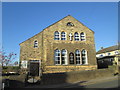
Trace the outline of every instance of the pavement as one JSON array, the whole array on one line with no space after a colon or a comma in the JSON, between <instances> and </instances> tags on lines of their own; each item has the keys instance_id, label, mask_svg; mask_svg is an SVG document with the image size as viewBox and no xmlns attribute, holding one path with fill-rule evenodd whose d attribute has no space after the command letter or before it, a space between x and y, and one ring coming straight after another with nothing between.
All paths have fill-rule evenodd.
<instances>
[{"instance_id":1,"label":"pavement","mask_svg":"<svg viewBox=\"0 0 120 90\"><path fill-rule=\"evenodd\" d=\"M77 85L81 87L85 87L84 86L97 83L102 82L114 80L116 80L120 79L119 77L120 75L115 75L117 76L112 75L111 76L98 78L93 79L86 81L82 81L70 83L66 83L53 85L31 85L24 88L65 88L70 87L68 88L73 88Z\"/></svg>"}]
</instances>

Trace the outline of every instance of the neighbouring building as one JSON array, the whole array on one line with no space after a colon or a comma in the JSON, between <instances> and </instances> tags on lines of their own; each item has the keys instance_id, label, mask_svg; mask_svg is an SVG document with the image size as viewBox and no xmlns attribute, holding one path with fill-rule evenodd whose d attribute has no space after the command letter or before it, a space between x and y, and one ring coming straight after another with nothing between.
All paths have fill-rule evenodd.
<instances>
[{"instance_id":1,"label":"neighbouring building","mask_svg":"<svg viewBox=\"0 0 120 90\"><path fill-rule=\"evenodd\" d=\"M98 64L98 68L107 68L109 66L116 64L116 65L120 65L120 52L119 47L120 45L116 45L114 46L113 46L105 48L102 47L101 50L99 50L96 54Z\"/></svg>"},{"instance_id":2,"label":"neighbouring building","mask_svg":"<svg viewBox=\"0 0 120 90\"><path fill-rule=\"evenodd\" d=\"M96 54L94 38L94 32L80 22L71 16L69 15L67 16L55 23L49 26L39 33L35 35L27 40L21 43L20 44L20 59L21 67L22 69L26 69L29 71L34 71L39 72L39 68L36 67L44 67L43 73L50 73L65 72L83 70L90 70L97 69Z\"/></svg>"}]
</instances>

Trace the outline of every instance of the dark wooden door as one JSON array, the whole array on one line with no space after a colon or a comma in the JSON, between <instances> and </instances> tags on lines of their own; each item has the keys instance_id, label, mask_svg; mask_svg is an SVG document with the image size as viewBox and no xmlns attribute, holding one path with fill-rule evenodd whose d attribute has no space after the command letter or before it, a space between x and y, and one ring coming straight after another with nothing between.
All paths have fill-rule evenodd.
<instances>
[{"instance_id":1,"label":"dark wooden door","mask_svg":"<svg viewBox=\"0 0 120 90\"><path fill-rule=\"evenodd\" d=\"M37 62L30 62L30 75L33 76L39 76L39 63Z\"/></svg>"}]
</instances>

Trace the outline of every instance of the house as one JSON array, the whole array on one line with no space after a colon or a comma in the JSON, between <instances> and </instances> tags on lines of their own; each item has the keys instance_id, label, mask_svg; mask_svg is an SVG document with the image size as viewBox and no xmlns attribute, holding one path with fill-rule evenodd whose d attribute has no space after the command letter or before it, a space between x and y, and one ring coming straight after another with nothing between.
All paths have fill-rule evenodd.
<instances>
[{"instance_id":1,"label":"house","mask_svg":"<svg viewBox=\"0 0 120 90\"><path fill-rule=\"evenodd\" d=\"M73 17L69 15L67 16L53 24L49 26L39 33L28 39L20 44L20 57L21 69L27 69L27 71L36 73L36 75L39 75L40 68L38 67L44 68L43 73L54 73L65 72L83 70L90 70L97 69L96 54L94 38L94 32L77 20Z\"/></svg>"},{"instance_id":2,"label":"house","mask_svg":"<svg viewBox=\"0 0 120 90\"><path fill-rule=\"evenodd\" d=\"M107 67L115 64L117 65L120 65L120 61L119 63L120 59L119 55L120 57L120 54L119 46L120 46L120 45L114 45L115 46L111 46L106 48L101 48L101 50L99 50L96 54L98 65L99 68L106 68L104 67L108 68Z\"/></svg>"}]
</instances>

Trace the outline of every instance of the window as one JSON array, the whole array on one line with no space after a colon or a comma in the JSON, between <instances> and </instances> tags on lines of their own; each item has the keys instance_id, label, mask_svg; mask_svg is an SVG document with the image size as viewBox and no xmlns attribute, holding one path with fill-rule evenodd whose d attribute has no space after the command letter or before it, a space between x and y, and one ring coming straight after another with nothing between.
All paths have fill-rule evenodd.
<instances>
[{"instance_id":1,"label":"window","mask_svg":"<svg viewBox=\"0 0 120 90\"><path fill-rule=\"evenodd\" d=\"M68 21L67 26L73 26L75 25L71 22L69 22Z\"/></svg>"},{"instance_id":2,"label":"window","mask_svg":"<svg viewBox=\"0 0 120 90\"><path fill-rule=\"evenodd\" d=\"M85 41L85 33L82 32L80 35L81 39L81 41Z\"/></svg>"},{"instance_id":3,"label":"window","mask_svg":"<svg viewBox=\"0 0 120 90\"><path fill-rule=\"evenodd\" d=\"M57 49L57 51L56 49L54 53L55 65L59 65L60 63L60 50Z\"/></svg>"},{"instance_id":4,"label":"window","mask_svg":"<svg viewBox=\"0 0 120 90\"><path fill-rule=\"evenodd\" d=\"M34 41L34 48L37 48L38 46L38 41L36 41L38 40Z\"/></svg>"},{"instance_id":5,"label":"window","mask_svg":"<svg viewBox=\"0 0 120 90\"><path fill-rule=\"evenodd\" d=\"M100 56L101 57L103 57L102 53Z\"/></svg>"},{"instance_id":6,"label":"window","mask_svg":"<svg viewBox=\"0 0 120 90\"><path fill-rule=\"evenodd\" d=\"M75 41L79 41L79 34L76 32L75 31L74 37Z\"/></svg>"},{"instance_id":7,"label":"window","mask_svg":"<svg viewBox=\"0 0 120 90\"><path fill-rule=\"evenodd\" d=\"M87 64L87 54L86 50L83 49L82 52L82 64Z\"/></svg>"},{"instance_id":8,"label":"window","mask_svg":"<svg viewBox=\"0 0 120 90\"><path fill-rule=\"evenodd\" d=\"M71 52L69 55L69 60L70 64L74 64L74 54Z\"/></svg>"},{"instance_id":9,"label":"window","mask_svg":"<svg viewBox=\"0 0 120 90\"><path fill-rule=\"evenodd\" d=\"M112 54L110 53L108 53L108 56Z\"/></svg>"},{"instance_id":10,"label":"window","mask_svg":"<svg viewBox=\"0 0 120 90\"><path fill-rule=\"evenodd\" d=\"M76 64L80 64L80 51L78 50L75 51L76 60Z\"/></svg>"},{"instance_id":11,"label":"window","mask_svg":"<svg viewBox=\"0 0 120 90\"><path fill-rule=\"evenodd\" d=\"M54 34L54 40L60 40L60 36L58 31L57 30Z\"/></svg>"},{"instance_id":12,"label":"window","mask_svg":"<svg viewBox=\"0 0 120 90\"><path fill-rule=\"evenodd\" d=\"M118 51L115 51L115 54L118 54Z\"/></svg>"},{"instance_id":13,"label":"window","mask_svg":"<svg viewBox=\"0 0 120 90\"><path fill-rule=\"evenodd\" d=\"M67 64L67 50L62 50L61 53L61 64Z\"/></svg>"},{"instance_id":14,"label":"window","mask_svg":"<svg viewBox=\"0 0 120 90\"><path fill-rule=\"evenodd\" d=\"M61 40L66 40L66 34L67 33L63 32L61 34Z\"/></svg>"}]
</instances>

